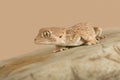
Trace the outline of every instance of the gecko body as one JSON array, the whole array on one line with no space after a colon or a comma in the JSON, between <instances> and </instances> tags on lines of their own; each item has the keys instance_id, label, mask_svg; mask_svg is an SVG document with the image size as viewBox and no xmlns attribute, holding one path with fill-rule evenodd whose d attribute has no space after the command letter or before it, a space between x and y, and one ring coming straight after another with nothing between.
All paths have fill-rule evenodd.
<instances>
[{"instance_id":1,"label":"gecko body","mask_svg":"<svg viewBox=\"0 0 120 80\"><path fill-rule=\"evenodd\" d=\"M99 27L97 27L93 25L91 25L87 23L80 23L73 26L69 27L62 27L64 28L58 27L51 27L41 28L39 31L39 32L34 41L37 44L43 44L52 45L56 45L56 50L55 52L64 50L65 49L67 48L65 47L78 46L83 44L92 45L99 43L99 39L103 38L102 33L102 29Z\"/></svg>"}]
</instances>

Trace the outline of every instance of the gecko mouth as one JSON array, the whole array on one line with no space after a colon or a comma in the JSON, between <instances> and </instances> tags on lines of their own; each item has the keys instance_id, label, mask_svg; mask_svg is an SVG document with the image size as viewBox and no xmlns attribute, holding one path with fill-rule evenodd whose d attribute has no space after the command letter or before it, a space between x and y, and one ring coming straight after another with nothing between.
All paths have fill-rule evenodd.
<instances>
[{"instance_id":1,"label":"gecko mouth","mask_svg":"<svg viewBox=\"0 0 120 80\"><path fill-rule=\"evenodd\" d=\"M43 42L42 42L38 40L34 41L35 44L40 44L47 45L51 45L52 43L47 41Z\"/></svg>"},{"instance_id":2,"label":"gecko mouth","mask_svg":"<svg viewBox=\"0 0 120 80\"><path fill-rule=\"evenodd\" d=\"M35 44L40 45L38 44L47 45L61 45L65 46L65 43L59 43L46 41L43 42L39 41L34 41Z\"/></svg>"}]
</instances>

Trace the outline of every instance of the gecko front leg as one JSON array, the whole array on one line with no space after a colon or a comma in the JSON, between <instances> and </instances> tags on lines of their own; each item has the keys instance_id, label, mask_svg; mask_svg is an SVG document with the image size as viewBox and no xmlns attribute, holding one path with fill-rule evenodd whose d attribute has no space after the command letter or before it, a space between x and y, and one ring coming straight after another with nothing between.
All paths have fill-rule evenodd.
<instances>
[{"instance_id":1,"label":"gecko front leg","mask_svg":"<svg viewBox=\"0 0 120 80\"><path fill-rule=\"evenodd\" d=\"M54 51L52 52L54 53L63 51L69 49L65 46L62 46L56 45L56 47Z\"/></svg>"}]
</instances>

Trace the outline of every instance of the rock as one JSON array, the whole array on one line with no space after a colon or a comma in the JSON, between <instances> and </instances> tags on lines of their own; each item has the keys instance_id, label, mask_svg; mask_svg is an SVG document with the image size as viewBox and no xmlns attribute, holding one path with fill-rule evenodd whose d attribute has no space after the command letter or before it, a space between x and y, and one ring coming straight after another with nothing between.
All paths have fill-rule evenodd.
<instances>
[{"instance_id":1,"label":"rock","mask_svg":"<svg viewBox=\"0 0 120 80\"><path fill-rule=\"evenodd\" d=\"M99 44L90 46L81 46L77 47L61 52L56 53L52 53L52 48L49 49L47 48L43 50L40 50L29 53L29 54L18 57L8 60L4 61L0 63L0 80L120 80L120 29L116 30L111 29L113 30L108 29L108 30L104 32L104 33L106 37L105 39L101 40Z\"/></svg>"}]
</instances>

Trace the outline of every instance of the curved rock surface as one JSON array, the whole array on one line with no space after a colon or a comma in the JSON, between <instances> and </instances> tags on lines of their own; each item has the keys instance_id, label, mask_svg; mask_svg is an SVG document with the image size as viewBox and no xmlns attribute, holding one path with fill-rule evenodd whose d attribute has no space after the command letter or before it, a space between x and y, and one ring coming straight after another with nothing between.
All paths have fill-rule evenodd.
<instances>
[{"instance_id":1,"label":"curved rock surface","mask_svg":"<svg viewBox=\"0 0 120 80\"><path fill-rule=\"evenodd\" d=\"M90 46L81 46L77 47L61 52L56 53L52 53L52 49L51 48L42 50L35 51L23 56L14 58L9 60L4 61L0 63L0 80L120 80L120 29L116 30L111 29L107 30L104 33L106 37L105 39L101 40L99 44Z\"/></svg>"}]
</instances>

